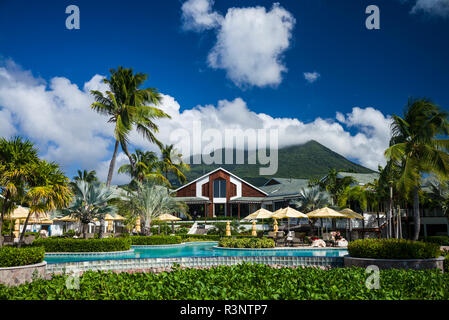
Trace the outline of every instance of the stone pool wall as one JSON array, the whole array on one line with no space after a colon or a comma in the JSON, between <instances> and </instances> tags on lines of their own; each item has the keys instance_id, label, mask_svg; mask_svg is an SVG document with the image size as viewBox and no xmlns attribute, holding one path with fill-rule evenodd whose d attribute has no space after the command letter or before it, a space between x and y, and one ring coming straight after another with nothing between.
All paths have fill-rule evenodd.
<instances>
[{"instance_id":1,"label":"stone pool wall","mask_svg":"<svg viewBox=\"0 0 449 320\"><path fill-rule=\"evenodd\" d=\"M56 263L47 265L47 273L79 272L81 273L88 270L120 271L143 270L156 270L170 267L174 264L178 264L184 267L208 267L220 265L231 265L243 263L243 262L282 266L302 266L343 267L343 257L312 257L290 256L214 256L212 257L187 257L165 258L130 259L110 260L99 260L79 262Z\"/></svg>"},{"instance_id":2,"label":"stone pool wall","mask_svg":"<svg viewBox=\"0 0 449 320\"><path fill-rule=\"evenodd\" d=\"M0 283L9 286L14 286L22 284L26 282L31 282L37 278L45 278L47 275L46 268L47 264L45 261L38 264L14 267L0 268Z\"/></svg>"},{"instance_id":3,"label":"stone pool wall","mask_svg":"<svg viewBox=\"0 0 449 320\"><path fill-rule=\"evenodd\" d=\"M428 269L439 269L443 272L444 257L442 257L431 259L382 259L360 258L345 256L344 259L344 267L351 267L353 266L365 268L371 265L376 265L380 269L389 269L393 268L398 269L413 269L417 270Z\"/></svg>"}]
</instances>

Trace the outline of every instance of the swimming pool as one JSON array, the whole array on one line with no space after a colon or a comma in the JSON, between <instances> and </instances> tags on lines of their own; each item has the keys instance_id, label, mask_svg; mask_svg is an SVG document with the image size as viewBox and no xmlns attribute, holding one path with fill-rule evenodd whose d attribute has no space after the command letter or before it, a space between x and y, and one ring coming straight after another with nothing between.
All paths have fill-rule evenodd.
<instances>
[{"instance_id":1,"label":"swimming pool","mask_svg":"<svg viewBox=\"0 0 449 320\"><path fill-rule=\"evenodd\" d=\"M348 254L347 249L312 249L296 248L274 249L229 249L217 248L217 242L198 242L194 243L187 243L179 245L157 246L146 247L144 246L133 246L134 251L111 255L105 254L92 255L92 254L87 255L83 254L69 255L59 254L55 255L49 254L45 255L45 260L48 264L74 262L100 260L146 259L149 258L164 258L187 257L233 257L256 256L276 256L313 257L342 257Z\"/></svg>"}]
</instances>

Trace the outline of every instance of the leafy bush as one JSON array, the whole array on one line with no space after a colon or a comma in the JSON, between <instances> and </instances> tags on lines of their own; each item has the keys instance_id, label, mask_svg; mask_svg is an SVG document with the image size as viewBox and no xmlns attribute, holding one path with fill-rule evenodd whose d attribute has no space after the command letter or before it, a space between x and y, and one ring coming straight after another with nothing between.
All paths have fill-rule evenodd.
<instances>
[{"instance_id":1,"label":"leafy bush","mask_svg":"<svg viewBox=\"0 0 449 320\"><path fill-rule=\"evenodd\" d=\"M219 246L221 247L234 248L271 248L275 247L275 243L273 239L263 238L247 238L249 239L243 238L239 239L225 238L221 238L219 242Z\"/></svg>"},{"instance_id":2,"label":"leafy bush","mask_svg":"<svg viewBox=\"0 0 449 320\"><path fill-rule=\"evenodd\" d=\"M40 232L27 232L23 235L26 237L27 236L36 236L34 237L38 238L40 234L38 233Z\"/></svg>"},{"instance_id":3,"label":"leafy bush","mask_svg":"<svg viewBox=\"0 0 449 320\"><path fill-rule=\"evenodd\" d=\"M427 242L436 243L440 245L441 246L449 246L449 236L429 236L424 238L423 237L423 241Z\"/></svg>"},{"instance_id":4,"label":"leafy bush","mask_svg":"<svg viewBox=\"0 0 449 320\"><path fill-rule=\"evenodd\" d=\"M229 266L219 266L208 269L175 268L172 272L154 273L117 273L100 271L96 272L90 271L86 272L79 278L79 290L66 290L67 275L54 275L51 280L38 279L33 282L15 287L0 286L0 299L15 300L31 299L36 300L75 300L84 299L103 300L107 299L124 300L278 300L421 300L449 299L449 273L442 273L438 270L402 270L398 269L380 270L380 288L375 290L367 288L365 282L368 276L363 268L334 268L327 270L315 268L272 268L266 265L256 264L241 264Z\"/></svg>"},{"instance_id":5,"label":"leafy bush","mask_svg":"<svg viewBox=\"0 0 449 320\"><path fill-rule=\"evenodd\" d=\"M442 250L441 253L441 257L442 255L445 259L443 264L444 272L449 272L449 250Z\"/></svg>"},{"instance_id":6,"label":"leafy bush","mask_svg":"<svg viewBox=\"0 0 449 320\"><path fill-rule=\"evenodd\" d=\"M189 230L189 228L185 227L180 227L176 229L175 230L175 234L186 234Z\"/></svg>"},{"instance_id":7,"label":"leafy bush","mask_svg":"<svg viewBox=\"0 0 449 320\"><path fill-rule=\"evenodd\" d=\"M182 242L182 238L178 236L163 236L155 235L153 236L132 236L128 238L132 240L131 241L132 245L159 245L174 244L178 244Z\"/></svg>"},{"instance_id":8,"label":"leafy bush","mask_svg":"<svg viewBox=\"0 0 449 320\"><path fill-rule=\"evenodd\" d=\"M38 239L33 242L33 246L40 246L44 247L46 252L103 252L122 251L129 250L131 245L131 240L128 238L114 238L92 239L84 239L62 238L48 238L46 239Z\"/></svg>"},{"instance_id":9,"label":"leafy bush","mask_svg":"<svg viewBox=\"0 0 449 320\"><path fill-rule=\"evenodd\" d=\"M400 239L364 239L350 242L348 246L349 255L352 257L386 259L425 259L440 257L440 249L438 244Z\"/></svg>"},{"instance_id":10,"label":"leafy bush","mask_svg":"<svg viewBox=\"0 0 449 320\"><path fill-rule=\"evenodd\" d=\"M36 264L42 262L44 259L45 252L44 248L40 247L31 247L17 248L8 246L0 248L0 267L11 267L27 265Z\"/></svg>"}]
</instances>

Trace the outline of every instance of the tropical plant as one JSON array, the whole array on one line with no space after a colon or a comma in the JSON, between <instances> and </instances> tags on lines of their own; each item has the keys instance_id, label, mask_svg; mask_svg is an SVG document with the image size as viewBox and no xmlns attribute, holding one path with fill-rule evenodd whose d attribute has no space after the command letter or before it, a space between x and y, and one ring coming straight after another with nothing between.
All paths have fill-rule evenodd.
<instances>
[{"instance_id":1,"label":"tropical plant","mask_svg":"<svg viewBox=\"0 0 449 320\"><path fill-rule=\"evenodd\" d=\"M115 123L114 135L116 139L112 158L110 162L107 180L107 186L111 184L119 143L123 151L128 156L133 172L135 164L127 146L129 135L134 127L147 140L160 146L162 145L156 138L154 133L158 132L158 126L152 121L155 119L170 117L170 116L158 108L146 104L159 105L162 96L153 88L139 89L147 78L147 74L139 73L134 74L132 69L127 69L119 66L117 70L110 69L111 75L110 79L104 79L103 82L109 85L109 90L104 93L97 90L91 91L96 101L90 107L97 112L109 116L108 122Z\"/></svg>"},{"instance_id":2,"label":"tropical plant","mask_svg":"<svg viewBox=\"0 0 449 320\"><path fill-rule=\"evenodd\" d=\"M324 192L322 192L318 186L307 188L301 188L299 194L298 200L293 201L292 204L296 206L301 212L307 213L319 208L324 207L329 204L329 195Z\"/></svg>"},{"instance_id":3,"label":"tropical plant","mask_svg":"<svg viewBox=\"0 0 449 320\"><path fill-rule=\"evenodd\" d=\"M0 193L2 200L0 223L0 235L2 229L4 218L11 213L12 213L20 199L24 194L27 182L31 174L31 165L39 161L38 155L38 151L30 141L26 139L25 140L20 137L15 137L10 140L4 138L0 139ZM2 246L1 237L0 238L0 246Z\"/></svg>"},{"instance_id":4,"label":"tropical plant","mask_svg":"<svg viewBox=\"0 0 449 320\"><path fill-rule=\"evenodd\" d=\"M156 219L161 215L167 213L182 213L186 214L188 207L184 202L178 201L167 193L166 188L152 183L148 183L140 184L139 182L137 191L131 191L124 195L122 201L120 201L118 205L122 211L122 212L126 210L128 218L136 220L140 218L144 225L144 234L149 234L150 232L151 222Z\"/></svg>"},{"instance_id":5,"label":"tropical plant","mask_svg":"<svg viewBox=\"0 0 449 320\"><path fill-rule=\"evenodd\" d=\"M82 225L82 233L84 238L86 238L88 224L96 218L99 220L103 220L105 215L108 214L115 215L115 207L109 202L117 197L113 189L97 182L87 182L83 180L79 180L73 185L74 196L74 200L68 207L61 210L64 214L70 215L75 218L79 219Z\"/></svg>"},{"instance_id":6,"label":"tropical plant","mask_svg":"<svg viewBox=\"0 0 449 320\"><path fill-rule=\"evenodd\" d=\"M82 170L84 171L78 170L77 171L77 175L73 177L73 178L74 181L78 181L83 180L87 182L93 182L98 181L98 179L96 175L96 171L94 170L88 172L87 170Z\"/></svg>"},{"instance_id":7,"label":"tropical plant","mask_svg":"<svg viewBox=\"0 0 449 320\"><path fill-rule=\"evenodd\" d=\"M347 207L348 203L352 203L356 202L360 208L360 209L365 210L367 209L368 203L366 188L363 186L347 186L344 190L340 195L339 199L338 200L338 206L342 208Z\"/></svg>"},{"instance_id":8,"label":"tropical plant","mask_svg":"<svg viewBox=\"0 0 449 320\"><path fill-rule=\"evenodd\" d=\"M159 165L159 160L157 155L155 152L149 151L144 152L139 149L135 149L135 153L131 154L133 160L134 166L130 164L124 164L119 168L118 172L127 174L133 179L132 184L134 191L136 187L136 182L142 183L148 181L158 183L166 184L168 181L160 170Z\"/></svg>"},{"instance_id":9,"label":"tropical plant","mask_svg":"<svg viewBox=\"0 0 449 320\"><path fill-rule=\"evenodd\" d=\"M324 178L319 181L319 185L322 191L326 191L330 194L333 205L337 205L339 196L343 193L346 187L351 185L355 183L356 181L352 176L348 176L340 177L339 174L340 171L335 169L331 169Z\"/></svg>"},{"instance_id":10,"label":"tropical plant","mask_svg":"<svg viewBox=\"0 0 449 320\"><path fill-rule=\"evenodd\" d=\"M419 192L423 173L432 174L432 173L442 177L449 177L449 155L447 151L449 148L449 139L436 139L438 135L449 135L448 113L427 99L422 99L416 100L410 99L407 105L402 118L393 114L392 131L392 136L390 142L390 146L385 152L386 158L396 163L401 169L400 176L396 184L398 188L408 197L413 199L414 231L413 239L417 241L420 231Z\"/></svg>"},{"instance_id":11,"label":"tropical plant","mask_svg":"<svg viewBox=\"0 0 449 320\"><path fill-rule=\"evenodd\" d=\"M19 241L19 247L21 245L29 220L32 215L37 216L42 213L66 206L70 202L71 196L71 191L69 185L69 180L60 169L56 163L39 159L37 150L29 140L25 140L19 137L15 137L10 140L0 139L0 166L2 166L0 173L0 192L2 196L2 210L0 222L0 235L2 227L3 221L6 214L10 214L18 204L26 204L30 209L23 228Z\"/></svg>"},{"instance_id":12,"label":"tropical plant","mask_svg":"<svg viewBox=\"0 0 449 320\"><path fill-rule=\"evenodd\" d=\"M428 199L431 206L437 207L442 209L443 214L448 215L449 213L449 181L441 181L438 179L429 179L425 185L430 189L427 193Z\"/></svg>"},{"instance_id":13,"label":"tropical plant","mask_svg":"<svg viewBox=\"0 0 449 320\"><path fill-rule=\"evenodd\" d=\"M161 146L160 151L161 149L161 157L160 166L162 171L165 175L168 182L168 175L169 173L173 174L180 183L186 183L186 178L184 172L190 169L189 165L184 163L182 160L182 154L178 153L173 144L171 145Z\"/></svg>"}]
</instances>

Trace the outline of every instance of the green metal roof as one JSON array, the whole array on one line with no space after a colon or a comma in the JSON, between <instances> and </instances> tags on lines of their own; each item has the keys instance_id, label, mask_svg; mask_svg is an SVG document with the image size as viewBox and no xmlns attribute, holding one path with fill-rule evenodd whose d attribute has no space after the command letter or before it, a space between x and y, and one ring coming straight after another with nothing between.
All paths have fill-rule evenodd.
<instances>
[{"instance_id":1,"label":"green metal roof","mask_svg":"<svg viewBox=\"0 0 449 320\"><path fill-rule=\"evenodd\" d=\"M275 197L299 194L301 188L307 188L308 184L308 179L273 178L271 180L276 180L279 184L267 185L260 187L260 189L266 192L270 198Z\"/></svg>"},{"instance_id":2,"label":"green metal roof","mask_svg":"<svg viewBox=\"0 0 449 320\"><path fill-rule=\"evenodd\" d=\"M339 177L343 177L350 176L354 178L358 183L359 185L363 185L374 182L375 179L379 179L379 173L366 173L368 174L361 173L343 172L339 172L338 175Z\"/></svg>"}]
</instances>

